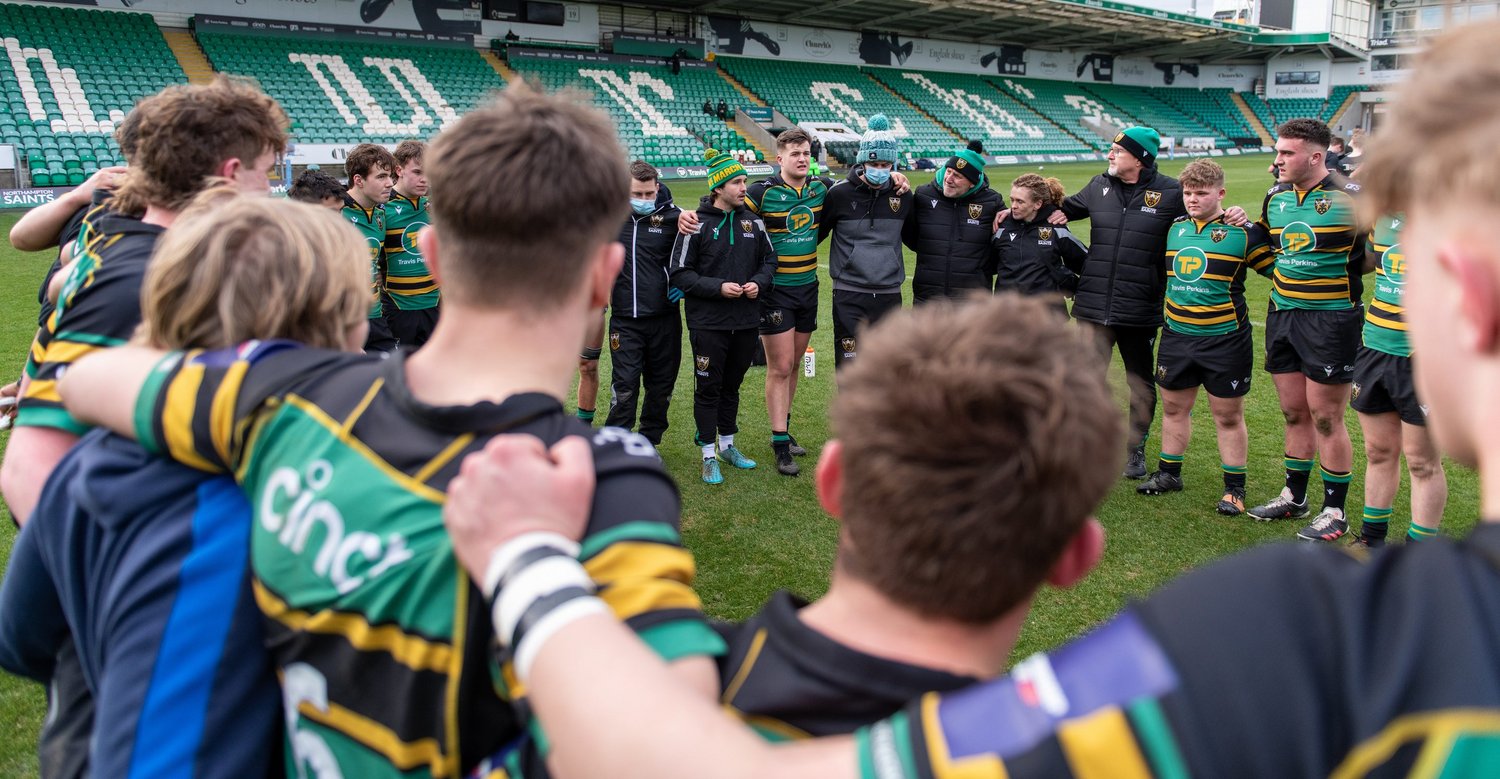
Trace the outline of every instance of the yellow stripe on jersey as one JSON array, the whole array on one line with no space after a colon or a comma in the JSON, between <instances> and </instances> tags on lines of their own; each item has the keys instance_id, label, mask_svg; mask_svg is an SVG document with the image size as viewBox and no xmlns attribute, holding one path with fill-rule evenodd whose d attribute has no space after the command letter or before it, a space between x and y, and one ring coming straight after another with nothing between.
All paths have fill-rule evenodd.
<instances>
[{"instance_id":1,"label":"yellow stripe on jersey","mask_svg":"<svg viewBox=\"0 0 1500 779\"><path fill-rule=\"evenodd\" d=\"M472 433L467 433L457 437L437 455L420 469L413 477L420 482L426 483L438 471L447 464L468 446L477 437Z\"/></svg>"},{"instance_id":2,"label":"yellow stripe on jersey","mask_svg":"<svg viewBox=\"0 0 1500 779\"><path fill-rule=\"evenodd\" d=\"M340 429L342 435L349 435L353 427L368 408L383 386L384 382L383 377L374 380L360 401L341 424Z\"/></svg>"},{"instance_id":3,"label":"yellow stripe on jersey","mask_svg":"<svg viewBox=\"0 0 1500 779\"><path fill-rule=\"evenodd\" d=\"M28 384L24 399L42 401L61 404L62 400L57 389L57 382L53 380L32 380Z\"/></svg>"},{"instance_id":4,"label":"yellow stripe on jersey","mask_svg":"<svg viewBox=\"0 0 1500 779\"><path fill-rule=\"evenodd\" d=\"M1151 779L1152 775L1124 714L1119 708L1109 707L1087 717L1062 723L1058 731L1058 739L1073 775L1078 779Z\"/></svg>"},{"instance_id":5,"label":"yellow stripe on jersey","mask_svg":"<svg viewBox=\"0 0 1500 779\"><path fill-rule=\"evenodd\" d=\"M1008 771L998 757L992 754L976 755L955 763L949 752L937 710L940 699L936 693L926 693L921 700L921 726L934 779L1008 779Z\"/></svg>"},{"instance_id":6,"label":"yellow stripe on jersey","mask_svg":"<svg viewBox=\"0 0 1500 779\"><path fill-rule=\"evenodd\" d=\"M46 347L43 362L62 365L68 365L99 349L99 345L63 340L54 340Z\"/></svg>"},{"instance_id":7,"label":"yellow stripe on jersey","mask_svg":"<svg viewBox=\"0 0 1500 779\"><path fill-rule=\"evenodd\" d=\"M452 656L447 671L447 686L445 696L445 716L446 752L450 759L450 764L456 772L459 768L458 761L461 754L459 741L460 725L458 718L461 685L467 638L466 628L469 609L469 594L472 587L462 567L455 566L453 588L456 594L452 622Z\"/></svg>"},{"instance_id":8,"label":"yellow stripe on jersey","mask_svg":"<svg viewBox=\"0 0 1500 779\"><path fill-rule=\"evenodd\" d=\"M178 462L203 471L218 472L217 468L207 461L196 449L192 427L197 398L204 376L204 365L190 362L183 366L167 388L161 421L167 452Z\"/></svg>"},{"instance_id":9,"label":"yellow stripe on jersey","mask_svg":"<svg viewBox=\"0 0 1500 779\"><path fill-rule=\"evenodd\" d=\"M432 738L425 738L412 742L404 742L389 728L334 703L328 703L326 710L317 708L312 702L305 701L298 704L298 716L331 729L356 741L384 758L399 770L406 771L426 767L434 779L456 776L458 772L457 755L444 756L436 740Z\"/></svg>"},{"instance_id":10,"label":"yellow stripe on jersey","mask_svg":"<svg viewBox=\"0 0 1500 779\"><path fill-rule=\"evenodd\" d=\"M1231 308L1223 311L1222 315L1214 316L1197 316L1191 317L1181 316L1175 313L1172 307L1167 307L1166 314L1169 319L1185 324L1205 326L1237 321L1237 313Z\"/></svg>"},{"instance_id":11,"label":"yellow stripe on jersey","mask_svg":"<svg viewBox=\"0 0 1500 779\"><path fill-rule=\"evenodd\" d=\"M1500 734L1500 711L1478 708L1457 708L1404 715L1393 720L1385 728L1350 751L1345 759L1329 776L1333 779L1354 779L1367 776L1390 760L1398 750L1415 741L1428 740L1428 745L1419 756L1410 776L1439 776L1442 758L1447 756L1447 749L1437 749L1438 755L1430 755L1435 742L1449 747L1457 736L1479 733ZM1418 772L1419 768L1426 769L1426 773Z\"/></svg>"},{"instance_id":12,"label":"yellow stripe on jersey","mask_svg":"<svg viewBox=\"0 0 1500 779\"><path fill-rule=\"evenodd\" d=\"M786 274L801 273L817 269L817 262L814 260L803 264L793 265L778 265L776 272L779 274Z\"/></svg>"},{"instance_id":13,"label":"yellow stripe on jersey","mask_svg":"<svg viewBox=\"0 0 1500 779\"><path fill-rule=\"evenodd\" d=\"M263 585L258 579L253 584L254 596L263 615L294 631L341 636L357 651L384 653L402 665L417 671L452 673L455 654L449 644L429 640L409 634L394 625L372 625L360 615L346 612L324 611L313 613L292 608ZM460 587L459 591L466 591L468 587Z\"/></svg>"},{"instance_id":14,"label":"yellow stripe on jersey","mask_svg":"<svg viewBox=\"0 0 1500 779\"><path fill-rule=\"evenodd\" d=\"M747 714L727 705L726 707L731 713L747 725L757 729L774 733L786 740L794 741L811 739L813 735L780 720L767 716Z\"/></svg>"},{"instance_id":15,"label":"yellow stripe on jersey","mask_svg":"<svg viewBox=\"0 0 1500 779\"><path fill-rule=\"evenodd\" d=\"M235 429L235 405L250 363L244 361L236 361L227 370L219 388L214 395L210 411L210 438L222 462L227 464L231 462L230 442Z\"/></svg>"},{"instance_id":16,"label":"yellow stripe on jersey","mask_svg":"<svg viewBox=\"0 0 1500 779\"><path fill-rule=\"evenodd\" d=\"M757 661L766 641L769 629L762 627L753 636L750 647L734 676L723 692L720 701L727 706L736 696Z\"/></svg>"},{"instance_id":17,"label":"yellow stripe on jersey","mask_svg":"<svg viewBox=\"0 0 1500 779\"><path fill-rule=\"evenodd\" d=\"M339 423L311 401L296 395L288 395L285 400L287 404L306 414L315 422L324 427L353 451L360 455L399 486L416 496L440 505L445 502L446 496L442 491L433 488L394 468L385 460L374 452L364 443L350 433L344 431Z\"/></svg>"}]
</instances>

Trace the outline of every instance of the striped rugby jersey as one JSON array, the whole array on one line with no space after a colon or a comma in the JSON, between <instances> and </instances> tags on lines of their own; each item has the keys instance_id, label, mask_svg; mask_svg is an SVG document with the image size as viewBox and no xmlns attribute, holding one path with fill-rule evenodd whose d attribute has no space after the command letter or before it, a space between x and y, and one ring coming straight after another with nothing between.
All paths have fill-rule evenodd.
<instances>
[{"instance_id":1,"label":"striped rugby jersey","mask_svg":"<svg viewBox=\"0 0 1500 779\"><path fill-rule=\"evenodd\" d=\"M438 286L417 245L417 235L429 225L428 198L424 196L414 200L394 191L391 198L383 207L385 218L385 265L384 290L399 310L425 310L437 307L441 298Z\"/></svg>"},{"instance_id":2,"label":"striped rugby jersey","mask_svg":"<svg viewBox=\"0 0 1500 779\"><path fill-rule=\"evenodd\" d=\"M592 436L598 487L580 556L608 606L666 659L722 653L723 641L707 625L692 587L693 557L679 544L679 498L653 447L640 436L611 427L592 432L549 396L534 393L461 407L431 407L413 397L406 385L403 355L382 359L271 342L212 352L174 353L162 361L141 393L136 414L137 437L145 447L204 471L233 473L255 511L251 551L254 595L267 620L268 641L280 673L289 714L289 754L300 766L331 760L345 777L457 777L521 736L526 722L510 703L525 696L507 662L497 667L490 618L481 595L457 563L441 515L447 486L464 458L499 433L531 433L549 445L568 435Z\"/></svg>"},{"instance_id":3,"label":"striped rugby jersey","mask_svg":"<svg viewBox=\"0 0 1500 779\"><path fill-rule=\"evenodd\" d=\"M796 189L777 176L756 183L747 188L745 203L750 210L762 218L778 256L775 284L779 287L801 286L816 283L817 257L819 226L827 194L833 183L827 178L810 176L802 188Z\"/></svg>"},{"instance_id":4,"label":"striped rugby jersey","mask_svg":"<svg viewBox=\"0 0 1500 779\"><path fill-rule=\"evenodd\" d=\"M1238 227L1225 224L1222 213L1218 218L1201 223L1189 217L1181 217L1169 230L1166 250L1167 281L1165 295L1165 326L1176 332L1189 335L1219 335L1231 333L1248 326L1244 289L1246 267L1269 277L1274 263L1274 254L1266 240L1265 230L1257 225Z\"/></svg>"},{"instance_id":5,"label":"striped rugby jersey","mask_svg":"<svg viewBox=\"0 0 1500 779\"><path fill-rule=\"evenodd\" d=\"M346 194L344 207L341 212L342 218L349 220L359 231L369 245L371 261L371 283L372 301L368 316L371 320L379 318L383 315L381 298L384 274L382 269L385 263L386 217L383 206L378 206L373 209L365 209Z\"/></svg>"},{"instance_id":6,"label":"striped rugby jersey","mask_svg":"<svg viewBox=\"0 0 1500 779\"><path fill-rule=\"evenodd\" d=\"M1380 220L1371 234L1367 249L1378 261L1375 270L1376 277L1371 304L1367 306L1362 342L1368 348L1401 357L1410 357L1411 351L1404 314L1403 300L1406 264L1405 256L1400 244L1400 232L1404 217L1388 217Z\"/></svg>"},{"instance_id":7,"label":"striped rugby jersey","mask_svg":"<svg viewBox=\"0 0 1500 779\"><path fill-rule=\"evenodd\" d=\"M1345 310L1358 306L1362 295L1361 267L1363 260L1363 241L1357 218L1354 199L1360 186L1335 174L1330 174L1311 189L1299 192L1290 184L1280 183L1270 189L1264 201L1260 224L1268 231L1276 252L1271 305L1274 310L1289 309Z\"/></svg>"}]
</instances>

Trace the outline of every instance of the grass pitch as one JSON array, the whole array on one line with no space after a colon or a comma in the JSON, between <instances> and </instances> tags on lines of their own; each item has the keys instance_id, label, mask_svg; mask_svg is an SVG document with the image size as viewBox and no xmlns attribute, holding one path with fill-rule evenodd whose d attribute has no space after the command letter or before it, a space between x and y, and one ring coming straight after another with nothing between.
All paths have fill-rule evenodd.
<instances>
[{"instance_id":1,"label":"grass pitch","mask_svg":"<svg viewBox=\"0 0 1500 779\"><path fill-rule=\"evenodd\" d=\"M661 456L682 489L684 539L698 560L698 589L710 614L727 619L747 618L776 589L789 589L812 599L824 593L834 554L838 526L818 507L812 484L812 466L829 433L826 413L834 395L830 284L823 283L820 327L811 341L817 355L817 376L800 378L793 413L792 433L811 451L798 478L783 477L774 471L763 393L765 368L752 368L743 386L738 445L762 466L750 472L725 467L725 484L710 488L699 480L699 451L693 444L691 351L686 347ZM1251 545L1290 540L1299 526L1291 522L1262 523L1214 514L1221 484L1211 418L1202 400L1184 467L1185 492L1152 499L1135 495L1135 482L1120 481L1098 513L1109 535L1101 567L1079 587L1066 591L1045 590L1040 594L1012 659L1057 646L1110 616L1129 598L1139 598L1185 570ZM1247 290L1257 346L1256 385L1245 402L1250 448L1247 500L1258 504L1281 489L1282 426L1273 385L1259 367L1269 281L1252 274ZM0 290L0 365L10 366L4 380L19 374L35 325L35 290L52 256L17 252L3 245L0 255L12 281ZM13 723L0 731L0 776L35 776L35 741L44 711L44 691L31 682L0 673L0 721ZM1269 179L1267 155L1217 158L1228 174L1228 202L1257 215ZM1478 513L1477 481L1472 473L1449 464L1450 495L1443 534L1466 535ZM1105 167L1102 162L1049 165L1038 172L1059 177L1070 194ZM1346 417L1357 455L1348 507L1357 519L1363 488L1363 455L1357 421L1352 411ZM1403 479L1390 529L1392 539L1403 538L1409 518L1409 487ZM703 181L671 184L679 205L689 209L707 189ZM1037 166L1012 166L988 171L996 189L1007 195L1009 181ZM0 563L7 559L15 532L9 521L0 522ZM609 359L601 360L600 421L608 407ZM1159 416L1146 451L1152 468L1159 443ZM1113 369L1123 414L1125 392L1117 359ZM1187 160L1162 161L1165 172L1175 175ZM0 230L8 231L17 216L0 214ZM914 186L931 180L931 173L914 173ZM1088 224L1077 223L1074 231L1087 240ZM827 243L819 253L826 269Z\"/></svg>"}]
</instances>

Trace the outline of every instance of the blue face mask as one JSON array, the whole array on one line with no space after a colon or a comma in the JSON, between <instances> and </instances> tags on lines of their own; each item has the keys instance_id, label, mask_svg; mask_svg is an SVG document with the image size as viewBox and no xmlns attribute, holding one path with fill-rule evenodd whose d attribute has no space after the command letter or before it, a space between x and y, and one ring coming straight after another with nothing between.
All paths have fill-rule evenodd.
<instances>
[{"instance_id":1,"label":"blue face mask","mask_svg":"<svg viewBox=\"0 0 1500 779\"><path fill-rule=\"evenodd\" d=\"M892 168L878 168L868 166L864 168L863 175L867 182L876 187L882 186L891 178Z\"/></svg>"},{"instance_id":2,"label":"blue face mask","mask_svg":"<svg viewBox=\"0 0 1500 779\"><path fill-rule=\"evenodd\" d=\"M648 199L644 200L631 198L631 207L635 214L644 216L649 214L656 210L656 203L654 199Z\"/></svg>"}]
</instances>

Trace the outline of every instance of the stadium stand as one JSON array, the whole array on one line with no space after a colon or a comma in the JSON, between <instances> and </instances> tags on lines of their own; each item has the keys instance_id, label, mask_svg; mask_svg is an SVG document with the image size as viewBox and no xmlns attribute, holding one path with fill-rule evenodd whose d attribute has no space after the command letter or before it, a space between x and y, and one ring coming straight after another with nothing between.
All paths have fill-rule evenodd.
<instances>
[{"instance_id":1,"label":"stadium stand","mask_svg":"<svg viewBox=\"0 0 1500 779\"><path fill-rule=\"evenodd\" d=\"M718 57L717 63L758 96L798 123L818 121L843 123L855 132L863 133L870 116L882 112L892 120L893 132L903 140L906 152L919 156L945 157L963 146L963 140L937 124L875 79L853 66L763 60L733 57ZM828 151L842 156L849 150L831 144ZM850 157L840 156L847 163Z\"/></svg>"},{"instance_id":2,"label":"stadium stand","mask_svg":"<svg viewBox=\"0 0 1500 779\"><path fill-rule=\"evenodd\" d=\"M1241 138L1248 140L1255 139L1256 133L1245 120L1232 99L1232 91L1224 88L1206 88L1202 89L1182 89L1160 90L1153 94L1189 116L1196 117L1211 128L1218 134L1230 139Z\"/></svg>"},{"instance_id":3,"label":"stadium stand","mask_svg":"<svg viewBox=\"0 0 1500 779\"><path fill-rule=\"evenodd\" d=\"M16 146L18 167L29 172L32 186L75 186L102 166L124 164L112 134L115 126L139 99L186 79L151 17L147 14L91 11L57 7L5 4L0 5L0 28L10 68L0 68L0 142Z\"/></svg>"},{"instance_id":4,"label":"stadium stand","mask_svg":"<svg viewBox=\"0 0 1500 779\"><path fill-rule=\"evenodd\" d=\"M1264 124L1274 133L1274 128L1281 123L1294 118L1311 117L1318 118L1326 123L1332 123L1351 95L1370 89L1362 85L1345 85L1331 88L1329 99L1307 98L1276 98L1264 99L1253 93L1241 93L1241 97L1249 104Z\"/></svg>"},{"instance_id":5,"label":"stadium stand","mask_svg":"<svg viewBox=\"0 0 1500 779\"><path fill-rule=\"evenodd\" d=\"M666 66L547 60L513 55L508 64L524 77L536 79L547 90L576 87L591 93L597 106L608 112L621 131L621 137L631 158L640 158L657 165L702 165L705 146L728 151L753 149L751 142L717 117L706 115L702 109L706 100L716 106L721 99L731 106L739 105L737 92L710 67L683 67L676 75Z\"/></svg>"},{"instance_id":6,"label":"stadium stand","mask_svg":"<svg viewBox=\"0 0 1500 779\"><path fill-rule=\"evenodd\" d=\"M252 77L285 108L293 121L294 141L305 143L395 143L405 138L427 138L481 101L483 97L504 84L474 48L353 43L312 39L251 36L206 32L198 34L198 41L218 72Z\"/></svg>"},{"instance_id":7,"label":"stadium stand","mask_svg":"<svg viewBox=\"0 0 1500 779\"><path fill-rule=\"evenodd\" d=\"M1058 126L976 76L933 72L919 72L886 68L869 68L866 72L964 137L982 139L989 154L1069 154L1089 151L1087 146Z\"/></svg>"},{"instance_id":8,"label":"stadium stand","mask_svg":"<svg viewBox=\"0 0 1500 779\"><path fill-rule=\"evenodd\" d=\"M1005 77L986 77L992 84L1017 100L1033 107L1096 150L1103 151L1109 147L1110 141L1083 122L1086 117L1093 117L1119 129L1137 123L1117 108L1112 110L1078 84L1054 81Z\"/></svg>"},{"instance_id":9,"label":"stadium stand","mask_svg":"<svg viewBox=\"0 0 1500 779\"><path fill-rule=\"evenodd\" d=\"M1216 148L1232 148L1235 144L1227 137L1229 133L1222 133L1197 116L1191 115L1157 95L1168 90L1156 90L1136 86L1089 84L1081 87L1107 105L1117 108L1125 115L1131 118L1133 124L1141 124L1155 128L1163 137L1182 138L1214 137Z\"/></svg>"}]
</instances>

